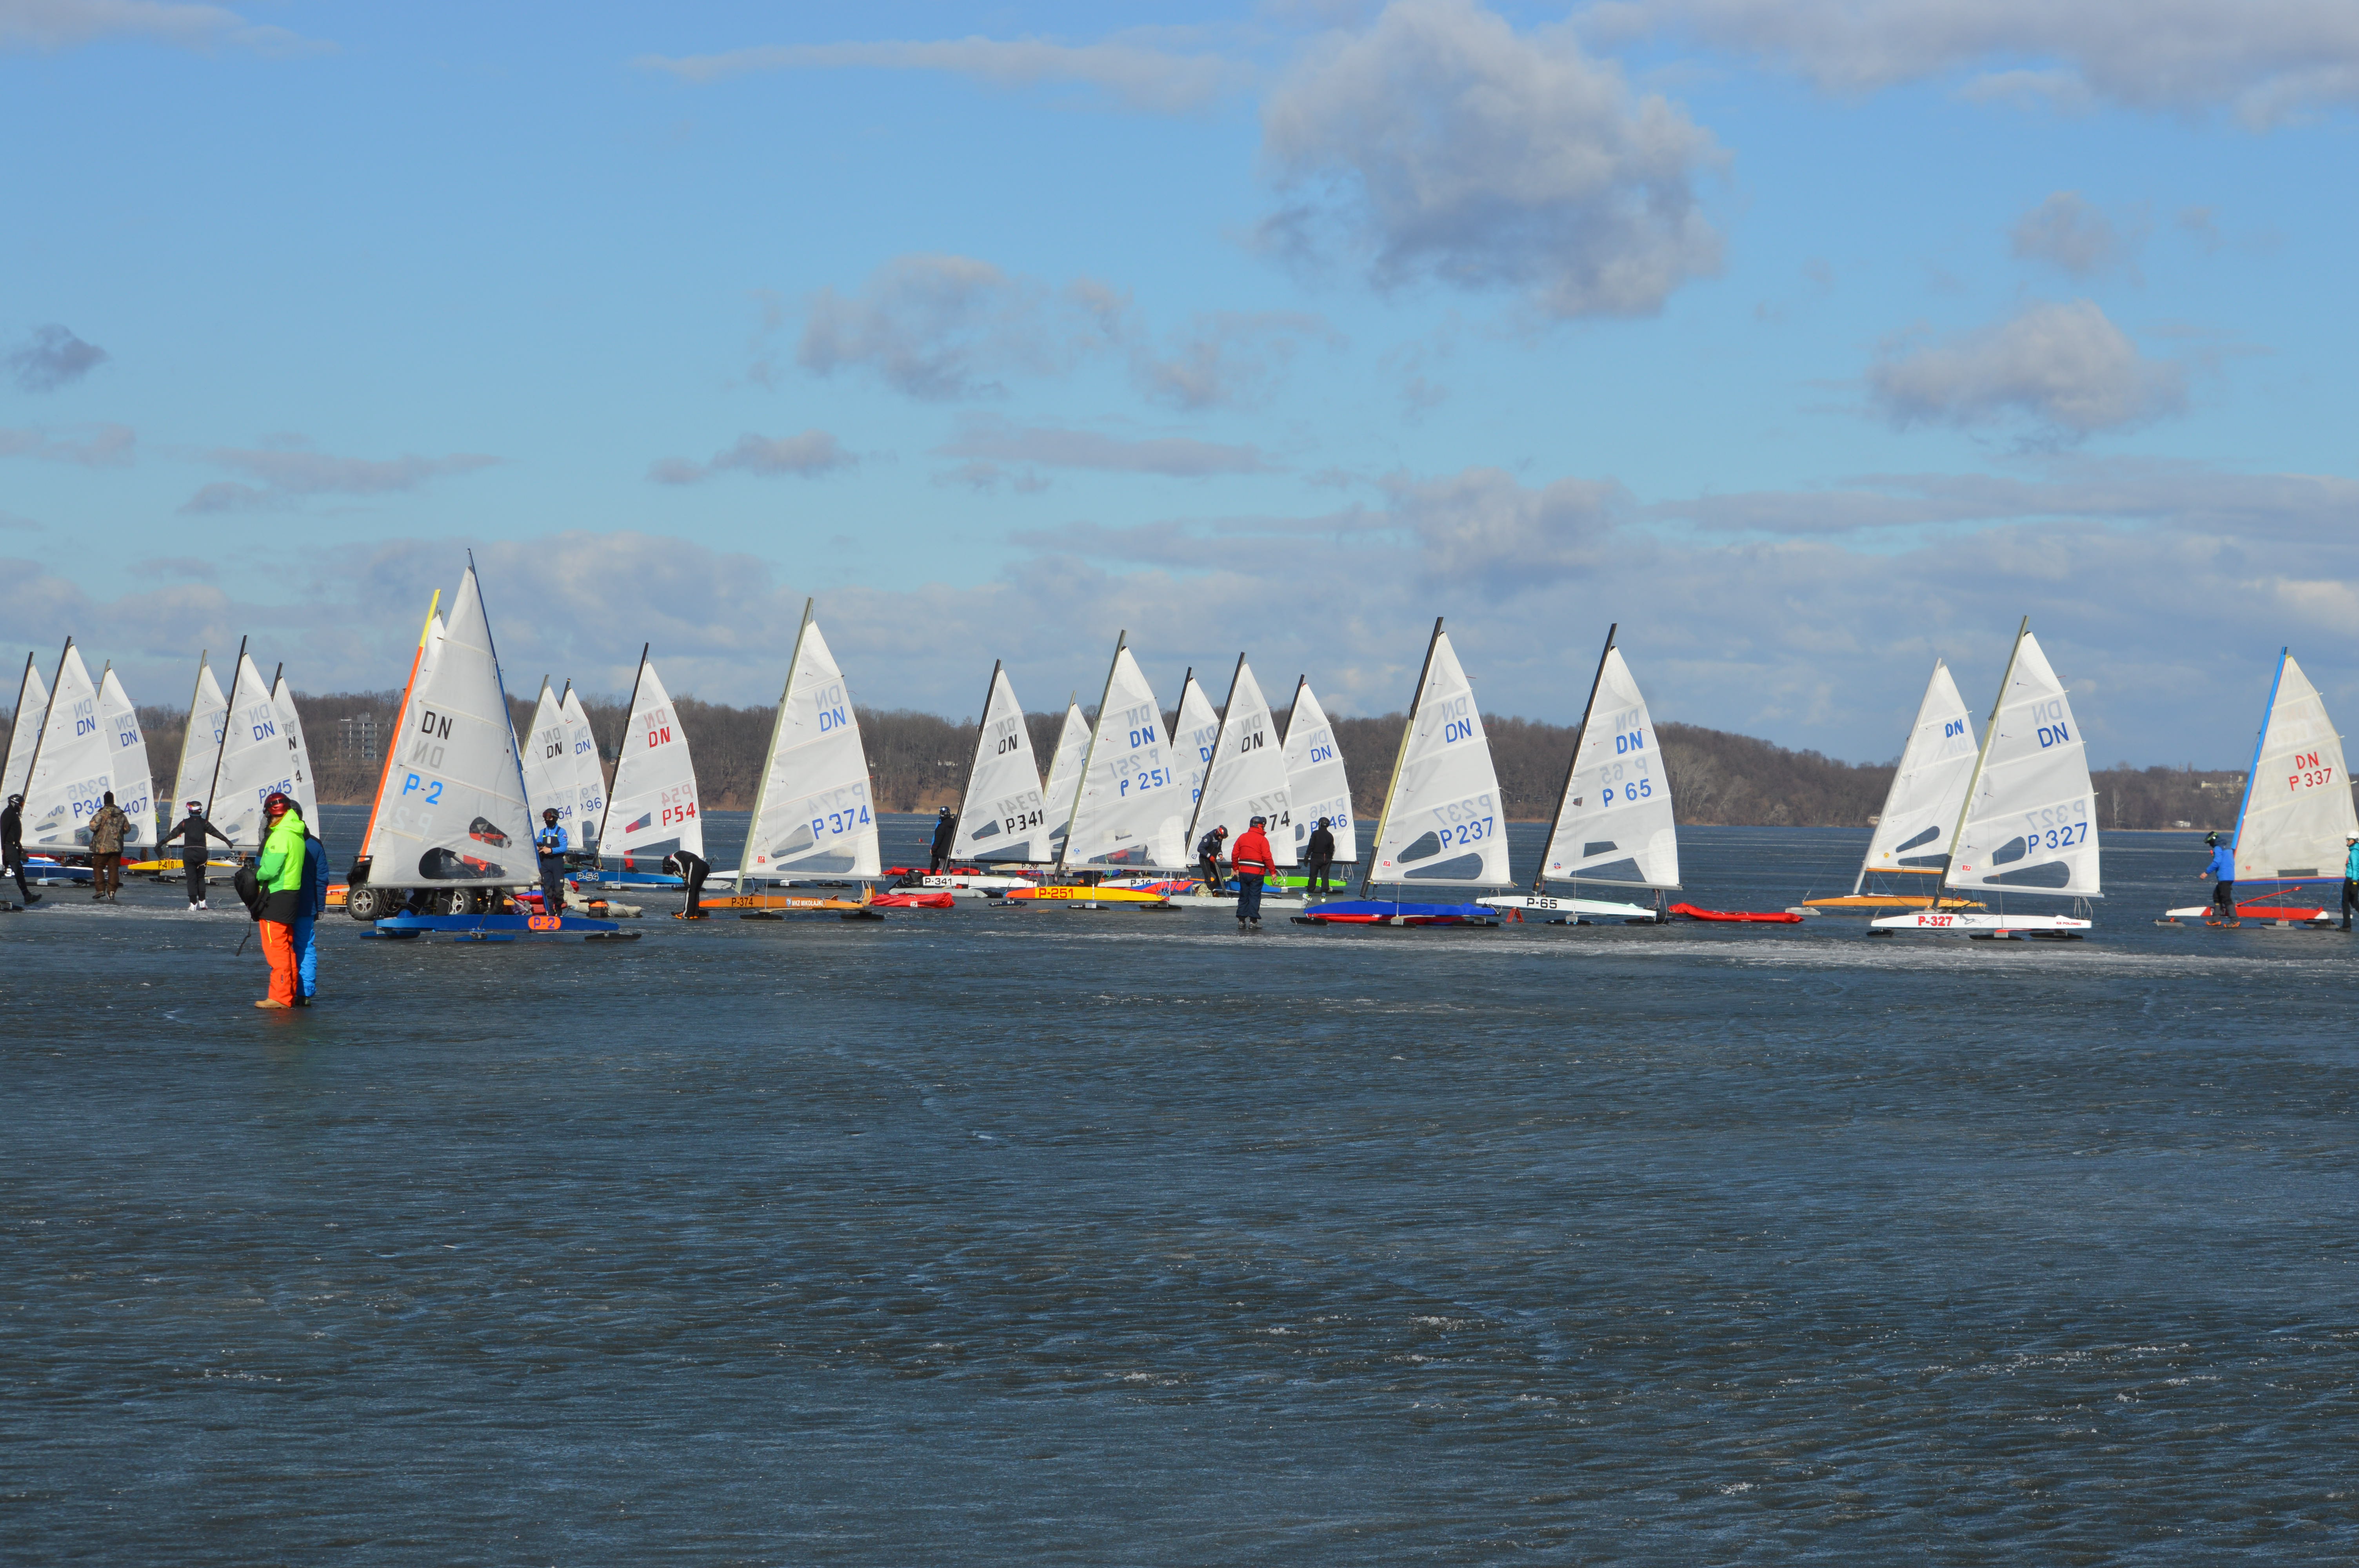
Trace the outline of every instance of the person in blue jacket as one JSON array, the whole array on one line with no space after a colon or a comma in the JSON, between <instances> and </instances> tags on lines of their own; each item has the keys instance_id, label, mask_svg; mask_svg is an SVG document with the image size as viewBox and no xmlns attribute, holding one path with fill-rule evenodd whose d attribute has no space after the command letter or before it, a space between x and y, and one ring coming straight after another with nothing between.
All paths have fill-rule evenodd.
<instances>
[{"instance_id":1,"label":"person in blue jacket","mask_svg":"<svg viewBox=\"0 0 2359 1568\"><path fill-rule=\"evenodd\" d=\"M307 829L303 879L299 891L297 916L292 924L292 935L298 963L298 1007L310 1007L316 993L318 967L317 924L326 908L327 864L323 841Z\"/></svg>"},{"instance_id":2,"label":"person in blue jacket","mask_svg":"<svg viewBox=\"0 0 2359 1568\"><path fill-rule=\"evenodd\" d=\"M2234 865L2232 845L2222 844L2216 834L2207 835L2206 843L2212 850L2204 871L2198 875L2215 878L2212 898L2215 917L2225 922L2236 919L2234 899Z\"/></svg>"},{"instance_id":3,"label":"person in blue jacket","mask_svg":"<svg viewBox=\"0 0 2359 1568\"><path fill-rule=\"evenodd\" d=\"M2346 861L2344 866L2341 904L2342 930L2347 932L2353 930L2352 918L2354 906L2359 906L2359 829L2346 833Z\"/></svg>"},{"instance_id":4,"label":"person in blue jacket","mask_svg":"<svg viewBox=\"0 0 2359 1568\"><path fill-rule=\"evenodd\" d=\"M558 808L550 807L543 810L543 825L535 837L544 914L561 916L564 910L564 856L568 849L567 832L560 823Z\"/></svg>"}]
</instances>

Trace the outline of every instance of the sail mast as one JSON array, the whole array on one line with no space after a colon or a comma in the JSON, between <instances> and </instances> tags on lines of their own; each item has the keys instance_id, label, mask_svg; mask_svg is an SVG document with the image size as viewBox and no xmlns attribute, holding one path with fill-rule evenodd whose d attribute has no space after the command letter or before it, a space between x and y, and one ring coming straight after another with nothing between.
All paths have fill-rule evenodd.
<instances>
[{"instance_id":1,"label":"sail mast","mask_svg":"<svg viewBox=\"0 0 2359 1568\"><path fill-rule=\"evenodd\" d=\"M764 753L756 793L748 824L736 880L737 892L742 895L748 892L748 875L756 833L760 821L779 736L805 637L811 622L815 598L807 596L806 606L799 628L768 745Z\"/></svg>"},{"instance_id":2,"label":"sail mast","mask_svg":"<svg viewBox=\"0 0 2359 1568\"><path fill-rule=\"evenodd\" d=\"M651 643L645 643L643 646L642 657L625 708L625 730L627 735L631 715L636 711L636 694L642 682ZM610 820L614 792L611 784L607 789L607 801L601 818L599 839L601 860L603 860L606 839L606 827ZM619 780L622 747L618 741L617 780Z\"/></svg>"},{"instance_id":3,"label":"sail mast","mask_svg":"<svg viewBox=\"0 0 2359 1568\"><path fill-rule=\"evenodd\" d=\"M1619 625L1611 623L1593 679L1593 687L1573 740L1563 784L1536 871L1533 891L1537 894L1544 892L1548 860L1548 849L1552 846L1561 820L1565 803L1573 781L1588 724L1593 713L1594 701L1601 686L1604 665L1614 647Z\"/></svg>"},{"instance_id":4,"label":"sail mast","mask_svg":"<svg viewBox=\"0 0 2359 1568\"><path fill-rule=\"evenodd\" d=\"M2280 655L2265 708L2252 762L2248 767L2245 789L2240 800L2235 827L2231 839L2232 861L2240 846L2245 816L2249 806L2262 752L2265 748L2270 721L2274 716L2277 698L2288 653L2288 649L2281 647Z\"/></svg>"},{"instance_id":5,"label":"sail mast","mask_svg":"<svg viewBox=\"0 0 2359 1568\"><path fill-rule=\"evenodd\" d=\"M1060 871L1064 869L1074 834L1074 828L1093 762L1095 744L1121 655L1126 644L1126 629L1118 630L1117 643L1101 700L1098 721L1092 723L1090 742L1076 784L1073 810L1068 819L1065 843L1060 849L1055 869Z\"/></svg>"},{"instance_id":6,"label":"sail mast","mask_svg":"<svg viewBox=\"0 0 2359 1568\"><path fill-rule=\"evenodd\" d=\"M210 819L213 814L213 798L216 790L230 727L235 713L235 699L245 666L247 638L242 637L236 662L234 665L233 682L227 700L212 777L208 786L205 806L206 816Z\"/></svg>"},{"instance_id":7,"label":"sail mast","mask_svg":"<svg viewBox=\"0 0 2359 1568\"><path fill-rule=\"evenodd\" d=\"M1433 654L1443 629L1443 618L1438 615L1419 674L1388 784L1362 884L1362 897L1365 898L1373 882L1373 874L1389 820L1389 815L1427 681L1430 676Z\"/></svg>"},{"instance_id":8,"label":"sail mast","mask_svg":"<svg viewBox=\"0 0 2359 1568\"><path fill-rule=\"evenodd\" d=\"M1237 685L1245 663L1245 654L1241 651L1232 679L1230 691L1222 707L1211 757L1205 760L1204 775L1198 788L1196 800L1192 803L1190 823L1183 840L1183 849L1192 852L1201 812L1201 802L1211 782L1212 764L1218 760L1228 718L1234 704Z\"/></svg>"},{"instance_id":9,"label":"sail mast","mask_svg":"<svg viewBox=\"0 0 2359 1568\"><path fill-rule=\"evenodd\" d=\"M1985 726L1985 732L1977 752L1975 765L1968 780L1952 837L1927 908L1929 913L1940 913L1950 871L1953 869L1955 857L1974 801L1974 794L1996 730L1997 718L2004 706L2028 624L2027 614L2022 620Z\"/></svg>"}]
</instances>

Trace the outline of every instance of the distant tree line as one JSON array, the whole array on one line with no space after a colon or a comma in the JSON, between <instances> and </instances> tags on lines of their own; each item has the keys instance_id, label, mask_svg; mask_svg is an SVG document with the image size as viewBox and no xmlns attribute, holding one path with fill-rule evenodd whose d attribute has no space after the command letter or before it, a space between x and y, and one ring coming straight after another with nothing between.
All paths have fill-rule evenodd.
<instances>
[{"instance_id":1,"label":"distant tree line","mask_svg":"<svg viewBox=\"0 0 2359 1568\"><path fill-rule=\"evenodd\" d=\"M1660 723L1657 730L1680 821L1702 825L1864 826L1880 809L1895 764L1848 762L1729 732L1680 723ZM926 811L959 804L972 760L975 725L912 710L861 708L857 712L877 801L888 811ZM2100 828L2226 828L2234 823L2243 788L2242 773L2121 765L2093 773ZM321 800L366 805L377 785L399 693L388 691L297 696ZM714 809L750 809L773 728L775 709L712 704L684 697L674 699L679 720L690 740L703 801ZM1508 816L1544 820L1553 815L1575 735L1574 728L1500 716L1484 719ZM1371 822L1379 810L1399 744L1403 716L1332 719L1360 816ZM168 781L179 755L186 715L179 709L151 707L137 710L158 780ZM620 699L583 701L610 776L627 711ZM1045 773L1064 719L1059 712L1027 715L1036 753ZM536 701L511 697L511 715L519 735L528 731ZM374 719L376 755L371 760L350 720Z\"/></svg>"}]
</instances>

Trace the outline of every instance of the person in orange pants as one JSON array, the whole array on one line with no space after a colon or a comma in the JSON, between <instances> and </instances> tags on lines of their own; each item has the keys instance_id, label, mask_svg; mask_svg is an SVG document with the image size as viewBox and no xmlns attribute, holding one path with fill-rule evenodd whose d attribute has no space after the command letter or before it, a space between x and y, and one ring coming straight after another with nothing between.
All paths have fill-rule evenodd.
<instances>
[{"instance_id":1,"label":"person in orange pants","mask_svg":"<svg viewBox=\"0 0 2359 1568\"><path fill-rule=\"evenodd\" d=\"M255 871L263 900L260 920L263 948L269 966L270 995L254 1005L265 1009L284 1009L298 1006L299 990L294 924L299 914L306 854L306 826L289 796L274 791L263 803L267 827Z\"/></svg>"}]
</instances>

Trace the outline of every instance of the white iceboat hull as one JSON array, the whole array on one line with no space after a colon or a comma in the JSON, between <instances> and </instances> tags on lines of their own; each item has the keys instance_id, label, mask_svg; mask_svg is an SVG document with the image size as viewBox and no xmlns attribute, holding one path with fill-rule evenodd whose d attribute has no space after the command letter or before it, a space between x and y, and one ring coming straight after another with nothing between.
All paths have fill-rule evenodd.
<instances>
[{"instance_id":1,"label":"white iceboat hull","mask_svg":"<svg viewBox=\"0 0 2359 1568\"><path fill-rule=\"evenodd\" d=\"M2080 935L2093 929L2093 921L2067 915L2016 914L1985 913L1919 911L1876 919L1871 923L1871 930L1984 936L2041 935Z\"/></svg>"},{"instance_id":2,"label":"white iceboat hull","mask_svg":"<svg viewBox=\"0 0 2359 1568\"><path fill-rule=\"evenodd\" d=\"M1536 894L1487 896L1473 901L1479 904L1497 908L1513 908L1528 912L1604 918L1655 921L1657 912L1651 908L1625 903L1596 899Z\"/></svg>"}]
</instances>

